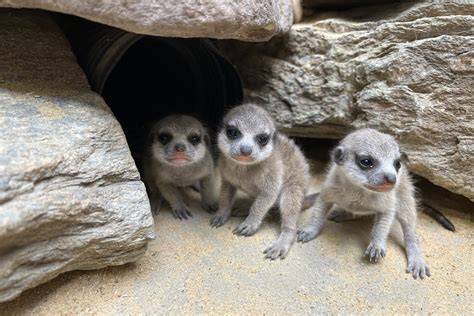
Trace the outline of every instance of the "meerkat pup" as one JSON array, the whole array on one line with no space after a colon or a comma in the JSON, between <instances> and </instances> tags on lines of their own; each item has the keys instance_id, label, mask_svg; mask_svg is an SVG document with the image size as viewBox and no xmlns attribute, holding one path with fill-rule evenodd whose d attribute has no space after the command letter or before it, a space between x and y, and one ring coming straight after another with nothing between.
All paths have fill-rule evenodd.
<instances>
[{"instance_id":1,"label":"meerkat pup","mask_svg":"<svg viewBox=\"0 0 474 316\"><path fill-rule=\"evenodd\" d=\"M336 204L339 208L336 217L340 220L346 215L349 219L353 216L375 214L375 222L373 227L371 240L365 253L369 258L371 262L377 262L386 255L386 241L395 217L400 222L404 237L404 241L408 259L407 272L411 272L414 278L430 276L430 271L422 255L416 232L416 203L414 195L414 187L409 176L408 170L404 164L404 158L395 139L391 136L372 129L361 129L346 136L332 152L332 162L327 176L315 205L312 209L312 216L309 224L298 232L298 241L306 242L311 240L319 234L325 223L329 210Z\"/></svg>"},{"instance_id":2,"label":"meerkat pup","mask_svg":"<svg viewBox=\"0 0 474 316\"><path fill-rule=\"evenodd\" d=\"M285 258L295 238L297 221L300 213L310 179L309 166L301 150L287 137L277 132L274 122L268 113L261 107L251 104L246 104L234 108L223 118L223 126L218 135L218 146L221 152L218 164L222 179L221 192L218 211L210 220L211 226L218 227L223 225L229 218L237 189L244 191L254 199L249 211L249 214L243 222L235 228L234 233L240 235L251 236L259 229L266 214L273 205L277 206L281 215L281 232L277 240L268 248L264 252L269 259Z\"/></svg>"},{"instance_id":3,"label":"meerkat pup","mask_svg":"<svg viewBox=\"0 0 474 316\"><path fill-rule=\"evenodd\" d=\"M143 164L144 170L144 181L147 187L150 199L152 211L156 214L160 208L162 198L169 203L174 217L181 220L193 216L183 199L183 189L199 184L203 208L210 208L213 204L213 191L214 187L213 178L214 165L210 150L209 137L203 125L195 118L183 115L171 115L162 119L153 125L150 132L149 142L145 151Z\"/></svg>"}]
</instances>

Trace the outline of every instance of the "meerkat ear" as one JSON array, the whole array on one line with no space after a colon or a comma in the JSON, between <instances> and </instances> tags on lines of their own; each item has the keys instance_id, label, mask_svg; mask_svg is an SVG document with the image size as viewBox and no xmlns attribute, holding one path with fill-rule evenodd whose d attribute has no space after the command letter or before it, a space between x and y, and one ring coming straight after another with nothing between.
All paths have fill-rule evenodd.
<instances>
[{"instance_id":1,"label":"meerkat ear","mask_svg":"<svg viewBox=\"0 0 474 316\"><path fill-rule=\"evenodd\" d=\"M278 141L278 131L274 131L273 135L272 136L272 140L274 144Z\"/></svg>"},{"instance_id":2,"label":"meerkat ear","mask_svg":"<svg viewBox=\"0 0 474 316\"><path fill-rule=\"evenodd\" d=\"M206 133L205 132L203 139L204 137L204 142L207 147L210 148L210 138L208 134Z\"/></svg>"},{"instance_id":3,"label":"meerkat ear","mask_svg":"<svg viewBox=\"0 0 474 316\"><path fill-rule=\"evenodd\" d=\"M410 162L408 155L404 152L401 152L400 160L405 164L409 164Z\"/></svg>"},{"instance_id":4,"label":"meerkat ear","mask_svg":"<svg viewBox=\"0 0 474 316\"><path fill-rule=\"evenodd\" d=\"M156 133L152 132L148 135L148 137L147 141L151 144L151 143L155 142L156 138Z\"/></svg>"},{"instance_id":5,"label":"meerkat ear","mask_svg":"<svg viewBox=\"0 0 474 316\"><path fill-rule=\"evenodd\" d=\"M336 164L341 165L342 165L345 159L345 151L343 147L341 146L337 146L333 151L331 157L332 155L332 159Z\"/></svg>"}]
</instances>

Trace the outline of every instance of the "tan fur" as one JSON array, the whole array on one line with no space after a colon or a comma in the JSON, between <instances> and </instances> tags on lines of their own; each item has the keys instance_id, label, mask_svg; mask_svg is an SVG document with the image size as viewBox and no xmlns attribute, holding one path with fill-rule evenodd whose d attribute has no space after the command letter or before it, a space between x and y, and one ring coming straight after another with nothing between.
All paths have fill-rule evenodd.
<instances>
[{"instance_id":1,"label":"tan fur","mask_svg":"<svg viewBox=\"0 0 474 316\"><path fill-rule=\"evenodd\" d=\"M276 205L279 209L281 216L281 233L279 237L270 247L265 250L266 257L272 259L285 258L295 237L296 225L310 179L309 166L300 149L287 137L277 132L273 122L268 113L260 107L252 104L248 104L234 108L224 119L224 127L220 133L218 142L221 153L218 165L222 178L221 198L218 211L211 221L212 226L218 227L224 224L229 218L237 188L243 191L255 199L246 218L233 232L237 234L248 236L252 235L257 231L269 209ZM238 162L231 156L237 154L241 145L246 146L252 146L252 163L244 164ZM234 141L226 137L226 125L236 126L242 133L242 138ZM267 145L263 147L256 144L256 136L263 132L273 136Z\"/></svg>"}]
</instances>

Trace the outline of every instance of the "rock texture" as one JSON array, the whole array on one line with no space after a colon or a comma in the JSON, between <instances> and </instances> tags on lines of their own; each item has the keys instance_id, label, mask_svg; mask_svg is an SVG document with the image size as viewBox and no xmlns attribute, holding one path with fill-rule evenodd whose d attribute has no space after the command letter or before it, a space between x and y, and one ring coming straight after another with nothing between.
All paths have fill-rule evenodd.
<instances>
[{"instance_id":1,"label":"rock texture","mask_svg":"<svg viewBox=\"0 0 474 316\"><path fill-rule=\"evenodd\" d=\"M77 64L67 41L47 13L2 9L0 13L0 241L0 302L14 298L24 290L46 281L63 272L75 269L94 269L134 261L145 252L148 240L154 238L153 223L145 190L127 146L121 127L103 101L98 95L90 91L85 77Z\"/></svg>"},{"instance_id":2,"label":"rock texture","mask_svg":"<svg viewBox=\"0 0 474 316\"><path fill-rule=\"evenodd\" d=\"M133 0L117 2L113 0L87 1L53 0L0 0L0 6L6 7L29 8L35 8L76 15L93 21L124 29L131 32L151 35L171 37L201 37L238 39L248 41L260 41L267 40L277 33L286 31L291 27L293 18L291 0L242 0L238 1L224 0L211 0L205 1L185 0L163 1Z\"/></svg>"},{"instance_id":3,"label":"rock texture","mask_svg":"<svg viewBox=\"0 0 474 316\"><path fill-rule=\"evenodd\" d=\"M474 3L410 3L372 7L335 14L325 14L295 26L287 35L276 38L267 43L249 44L226 41L220 45L240 70L248 97L266 104L280 126L294 135L306 137L338 138L351 129L368 126L396 135L403 148L410 156L412 171L438 185L474 201L474 29Z\"/></svg>"}]
</instances>

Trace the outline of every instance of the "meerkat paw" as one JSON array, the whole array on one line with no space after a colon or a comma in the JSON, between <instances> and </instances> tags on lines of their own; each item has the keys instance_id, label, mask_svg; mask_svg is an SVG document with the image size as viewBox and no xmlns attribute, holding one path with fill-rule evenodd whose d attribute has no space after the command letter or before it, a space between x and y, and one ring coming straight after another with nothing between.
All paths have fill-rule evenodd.
<instances>
[{"instance_id":1,"label":"meerkat paw","mask_svg":"<svg viewBox=\"0 0 474 316\"><path fill-rule=\"evenodd\" d=\"M217 214L211 218L209 222L210 222L210 226L213 227L217 228L223 226L227 220L229 218L223 215Z\"/></svg>"},{"instance_id":2,"label":"meerkat paw","mask_svg":"<svg viewBox=\"0 0 474 316\"><path fill-rule=\"evenodd\" d=\"M209 213L214 213L218 208L218 207L217 203L209 203L203 202L202 204L201 202L201 207L206 211Z\"/></svg>"},{"instance_id":3,"label":"meerkat paw","mask_svg":"<svg viewBox=\"0 0 474 316\"><path fill-rule=\"evenodd\" d=\"M318 231L314 228L309 226L307 226L297 231L297 241L300 242L307 242L313 239L318 235Z\"/></svg>"},{"instance_id":4,"label":"meerkat paw","mask_svg":"<svg viewBox=\"0 0 474 316\"><path fill-rule=\"evenodd\" d=\"M260 223L253 222L246 219L239 225L233 230L233 233L237 235L247 236L251 236L257 231L260 226Z\"/></svg>"},{"instance_id":5,"label":"meerkat paw","mask_svg":"<svg viewBox=\"0 0 474 316\"><path fill-rule=\"evenodd\" d=\"M187 208L182 207L184 208L174 209L172 211L173 217L180 220L185 219L187 219L194 216L192 214Z\"/></svg>"},{"instance_id":6,"label":"meerkat paw","mask_svg":"<svg viewBox=\"0 0 474 316\"><path fill-rule=\"evenodd\" d=\"M421 277L419 278L422 279L427 276L428 277L432 276L431 275L430 270L423 258L423 257L419 256L418 257L412 258L408 260L408 264L407 267L406 272L412 274L414 279L417 279L417 277Z\"/></svg>"},{"instance_id":7,"label":"meerkat paw","mask_svg":"<svg viewBox=\"0 0 474 316\"><path fill-rule=\"evenodd\" d=\"M290 245L290 244L279 241L275 241L272 245L264 250L265 258L272 260L276 260L277 258L284 259L287 255L289 251Z\"/></svg>"},{"instance_id":8,"label":"meerkat paw","mask_svg":"<svg viewBox=\"0 0 474 316\"><path fill-rule=\"evenodd\" d=\"M368 247L365 253L366 256L369 256L369 261L377 263L378 262L386 255L385 250L385 246L382 244L371 242Z\"/></svg>"}]
</instances>

